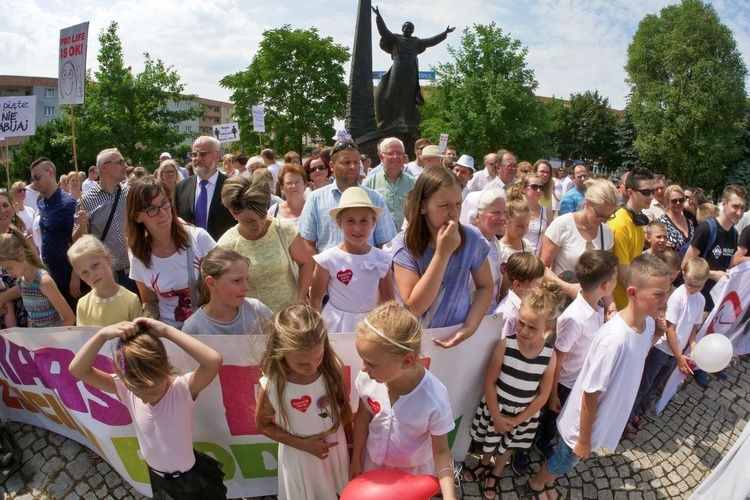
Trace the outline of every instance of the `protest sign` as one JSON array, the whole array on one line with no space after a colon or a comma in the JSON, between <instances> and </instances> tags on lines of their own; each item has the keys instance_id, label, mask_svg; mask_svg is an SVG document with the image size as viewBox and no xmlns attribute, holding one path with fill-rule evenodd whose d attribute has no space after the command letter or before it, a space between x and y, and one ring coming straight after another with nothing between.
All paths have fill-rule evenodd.
<instances>
[{"instance_id":1,"label":"protest sign","mask_svg":"<svg viewBox=\"0 0 750 500\"><path fill-rule=\"evenodd\" d=\"M8 138L12 137L29 136L34 135L36 123L36 96L20 96L16 97L4 97L0 98L0 137Z\"/></svg>"},{"instance_id":2,"label":"protest sign","mask_svg":"<svg viewBox=\"0 0 750 500\"><path fill-rule=\"evenodd\" d=\"M264 107L262 106L252 106L253 128L253 132L265 132Z\"/></svg>"},{"instance_id":3,"label":"protest sign","mask_svg":"<svg viewBox=\"0 0 750 500\"><path fill-rule=\"evenodd\" d=\"M59 58L59 70L58 85L59 103L68 105L84 103L84 95L88 30L89 22L80 24L60 30Z\"/></svg>"},{"instance_id":4,"label":"protest sign","mask_svg":"<svg viewBox=\"0 0 750 500\"><path fill-rule=\"evenodd\" d=\"M440 133L439 144L439 149L441 154L443 154L448 144L448 139L449 135L444 133Z\"/></svg>"},{"instance_id":5,"label":"protest sign","mask_svg":"<svg viewBox=\"0 0 750 500\"><path fill-rule=\"evenodd\" d=\"M214 125L212 126L213 134L219 141L223 143L228 142L235 142L240 140L240 136L238 127L237 123L226 123L228 124Z\"/></svg>"},{"instance_id":6,"label":"protest sign","mask_svg":"<svg viewBox=\"0 0 750 500\"><path fill-rule=\"evenodd\" d=\"M0 409L3 419L28 423L51 430L86 445L106 459L121 476L142 494L151 494L146 464L139 455L139 447L129 412L117 397L81 383L68 372L69 361L98 328L71 328L37 329L17 328L4 331L0 337L0 383L2 394ZM224 363L218 376L197 398L194 410L194 448L215 456L223 465L229 498L275 495L277 491L277 443L260 434L255 425L254 414L261 370L259 365L265 346L264 336L200 336L196 338L222 353ZM500 336L501 317L488 315L473 336L456 347L446 350L435 345L430 338L448 339L458 327L426 330L423 335L423 363L447 388L456 429L448 435L455 461L464 460L470 440L468 432L483 390L485 372L493 348ZM331 334L332 345L344 363L352 408L357 409L358 396L351 388L362 364L354 344L354 334ZM165 342L171 362L182 374L194 370L197 362L170 342ZM93 364L98 368L112 373L112 342L107 342Z\"/></svg>"}]
</instances>

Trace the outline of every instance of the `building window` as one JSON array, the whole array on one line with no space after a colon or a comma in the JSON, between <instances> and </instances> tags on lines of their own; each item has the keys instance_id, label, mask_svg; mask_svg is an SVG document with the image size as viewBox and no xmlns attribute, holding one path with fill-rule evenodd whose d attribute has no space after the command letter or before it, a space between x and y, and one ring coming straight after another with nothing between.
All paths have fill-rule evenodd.
<instances>
[{"instance_id":1,"label":"building window","mask_svg":"<svg viewBox=\"0 0 750 500\"><path fill-rule=\"evenodd\" d=\"M54 116L54 111L56 109L52 106L45 106L44 109L44 116L46 117L50 117Z\"/></svg>"},{"instance_id":2,"label":"building window","mask_svg":"<svg viewBox=\"0 0 750 500\"><path fill-rule=\"evenodd\" d=\"M45 98L54 98L56 95L56 89L54 88L46 88L45 91Z\"/></svg>"},{"instance_id":3,"label":"building window","mask_svg":"<svg viewBox=\"0 0 750 500\"><path fill-rule=\"evenodd\" d=\"M188 132L192 131L192 126L185 126L185 131Z\"/></svg>"}]
</instances>

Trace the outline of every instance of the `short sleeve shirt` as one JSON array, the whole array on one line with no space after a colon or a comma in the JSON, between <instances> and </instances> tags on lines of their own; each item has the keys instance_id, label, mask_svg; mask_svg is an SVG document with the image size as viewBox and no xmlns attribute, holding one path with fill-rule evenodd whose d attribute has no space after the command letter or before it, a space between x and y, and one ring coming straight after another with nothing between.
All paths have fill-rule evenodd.
<instances>
[{"instance_id":1,"label":"short sleeve shirt","mask_svg":"<svg viewBox=\"0 0 750 500\"><path fill-rule=\"evenodd\" d=\"M614 242L613 253L618 259L620 265L629 265L630 261L642 253L645 240L644 228L636 226L630 213L622 207L615 214L615 218L607 223L614 235ZM614 296L617 309L620 310L627 306L628 302L627 294L625 288L618 280L617 284L614 291Z\"/></svg>"},{"instance_id":2,"label":"short sleeve shirt","mask_svg":"<svg viewBox=\"0 0 750 500\"><path fill-rule=\"evenodd\" d=\"M406 173L401 173L395 183L391 181L384 170L371 177L366 178L362 185L376 191L382 195L387 205L394 223L394 226L398 228L402 226L404 221L404 210L403 206L406 196L414 187L416 179L412 176Z\"/></svg>"},{"instance_id":3,"label":"short sleeve shirt","mask_svg":"<svg viewBox=\"0 0 750 500\"><path fill-rule=\"evenodd\" d=\"M686 286L681 284L672 294L669 299L665 316L667 321L675 326L675 330L680 351L684 350L690 337L691 332L695 326L701 324L705 301L705 299L701 293L688 294ZM666 335L662 335L655 345L661 351L672 356L674 355L667 339Z\"/></svg>"},{"instance_id":4,"label":"short sleeve shirt","mask_svg":"<svg viewBox=\"0 0 750 500\"><path fill-rule=\"evenodd\" d=\"M738 246L738 239L736 231L733 226L729 231L724 229L718 221L716 221L717 232L715 241L712 248L708 251L705 258L708 263L711 270L716 270L725 271L730 267L732 258ZM699 251L699 255L705 250L709 243L711 229L708 221L704 221L696 227L691 245ZM709 278L701 292L706 300L706 304L709 308L713 308L713 301L709 293L717 282Z\"/></svg>"},{"instance_id":5,"label":"short sleeve shirt","mask_svg":"<svg viewBox=\"0 0 750 500\"><path fill-rule=\"evenodd\" d=\"M117 187L121 190L117 206L115 210L104 242L114 257L113 267L117 271L129 269L129 262L125 237L125 214L127 197L129 190L129 186L125 184ZM117 191L111 194L104 190L98 182L90 190L83 193L77 205L76 210L80 210L81 205L89 215L89 224L88 231L100 240L112 210L112 205L117 195ZM76 222L74 228L78 226Z\"/></svg>"},{"instance_id":6,"label":"short sleeve shirt","mask_svg":"<svg viewBox=\"0 0 750 500\"><path fill-rule=\"evenodd\" d=\"M577 297L565 310L557 320L557 335L555 343L555 348L566 354L562 364L558 382L568 388L572 388L581 370L596 333L604 323L604 311L602 307L592 308L579 293Z\"/></svg>"},{"instance_id":7,"label":"short sleeve shirt","mask_svg":"<svg viewBox=\"0 0 750 500\"><path fill-rule=\"evenodd\" d=\"M469 311L470 305L469 285L471 273L478 271L486 259L489 252L489 244L475 227L463 225L465 237L465 242L458 254L452 253L441 283L441 291L436 299L441 301L437 304L433 304L431 308L434 312L427 328L438 328L463 324ZM418 273L420 277L425 273L435 253L435 248L428 247L420 258L416 258L405 246L403 231L394 238L391 250L394 264Z\"/></svg>"},{"instance_id":8,"label":"short sleeve shirt","mask_svg":"<svg viewBox=\"0 0 750 500\"><path fill-rule=\"evenodd\" d=\"M560 215L562 215L578 211L580 208L580 204L585 200L585 194L574 188L566 192L563 196L560 203Z\"/></svg>"},{"instance_id":9,"label":"short sleeve shirt","mask_svg":"<svg viewBox=\"0 0 750 500\"><path fill-rule=\"evenodd\" d=\"M205 312L203 306L187 319L182 328L182 332L193 335L242 335L247 334L260 335L264 333L264 329L273 319L273 312L258 300L250 298L246 298L238 310L237 316L229 322L220 321L210 317Z\"/></svg>"},{"instance_id":10,"label":"short sleeve shirt","mask_svg":"<svg viewBox=\"0 0 750 500\"><path fill-rule=\"evenodd\" d=\"M587 250L587 242L578 230L572 213L556 217L549 225L545 232L545 236L558 247L558 253L550 267L555 274L559 275L566 271L573 271L580 255ZM613 237L611 229L606 224L600 224L597 234L591 242L592 249L605 250L611 250L613 246Z\"/></svg>"}]
</instances>

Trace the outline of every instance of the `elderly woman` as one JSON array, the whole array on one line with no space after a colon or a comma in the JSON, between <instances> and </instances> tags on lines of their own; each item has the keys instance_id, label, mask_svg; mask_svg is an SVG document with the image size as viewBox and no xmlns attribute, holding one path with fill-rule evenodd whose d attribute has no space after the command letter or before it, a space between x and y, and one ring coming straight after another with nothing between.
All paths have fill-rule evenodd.
<instances>
[{"instance_id":1,"label":"elderly woman","mask_svg":"<svg viewBox=\"0 0 750 500\"><path fill-rule=\"evenodd\" d=\"M605 223L613 218L619 204L615 187L611 182L601 179L591 179L585 182L586 192L583 209L560 216L550 223L544 234L540 256L540 260L546 265L545 279L557 282L571 298L575 298L580 290L578 283L570 283L579 256L586 250L594 249L611 251L614 245L613 233Z\"/></svg>"},{"instance_id":2,"label":"elderly woman","mask_svg":"<svg viewBox=\"0 0 750 500\"><path fill-rule=\"evenodd\" d=\"M674 250L679 251L692 238L694 229L693 223L684 216L683 209L686 198L683 188L678 185L671 185L666 188L664 196L666 207L665 213L657 219L667 227L667 239Z\"/></svg>"},{"instance_id":3,"label":"elderly woman","mask_svg":"<svg viewBox=\"0 0 750 500\"><path fill-rule=\"evenodd\" d=\"M280 170L278 179L280 187L284 200L269 209L269 215L290 220L296 224L300 216L305 203L305 192L306 178L304 170L299 165L288 163Z\"/></svg>"},{"instance_id":4,"label":"elderly woman","mask_svg":"<svg viewBox=\"0 0 750 500\"><path fill-rule=\"evenodd\" d=\"M308 192L328 185L331 174L328 163L321 156L313 156L306 161L303 167L309 182L307 190Z\"/></svg>"},{"instance_id":5,"label":"elderly woman","mask_svg":"<svg viewBox=\"0 0 750 500\"><path fill-rule=\"evenodd\" d=\"M82 192L81 186L82 184L80 177L77 172L72 171L67 174L68 184L68 192L76 201L80 200Z\"/></svg>"},{"instance_id":6,"label":"elderly woman","mask_svg":"<svg viewBox=\"0 0 750 500\"><path fill-rule=\"evenodd\" d=\"M177 328L181 327L185 320L192 315L196 307L195 285L199 275L199 261L217 244L205 230L184 223L179 219L167 185L152 176L145 176L133 181L130 185L126 206L126 237L130 254L130 278L136 282L144 308L151 316Z\"/></svg>"},{"instance_id":7,"label":"elderly woman","mask_svg":"<svg viewBox=\"0 0 750 500\"><path fill-rule=\"evenodd\" d=\"M154 174L154 176L166 185L169 189L169 194L170 196L174 194L176 185L179 180L179 176L178 165L176 161L172 159L168 159L161 163L161 164Z\"/></svg>"},{"instance_id":8,"label":"elderly woman","mask_svg":"<svg viewBox=\"0 0 750 500\"><path fill-rule=\"evenodd\" d=\"M276 312L291 304L306 301L309 288L311 284L314 264L311 256L297 230L296 224L286 219L271 217L267 212L271 195L268 184L264 179L258 178L252 179L242 176L233 176L225 181L221 194L222 203L232 214L239 224L228 230L218 241L219 246L232 249L247 257L251 262L248 278L251 289L249 293Z\"/></svg>"},{"instance_id":9,"label":"elderly woman","mask_svg":"<svg viewBox=\"0 0 750 500\"><path fill-rule=\"evenodd\" d=\"M21 181L18 181L13 184L11 188L12 204L15 212L23 222L26 228L27 234L31 234L32 223L34 218L35 212L33 208L25 205L27 190L25 183Z\"/></svg>"}]
</instances>

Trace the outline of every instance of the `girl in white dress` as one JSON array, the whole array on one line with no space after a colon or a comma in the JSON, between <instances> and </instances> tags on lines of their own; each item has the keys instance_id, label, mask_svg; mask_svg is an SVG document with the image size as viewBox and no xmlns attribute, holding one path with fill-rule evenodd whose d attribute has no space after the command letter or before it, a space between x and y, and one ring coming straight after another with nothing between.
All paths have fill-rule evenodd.
<instances>
[{"instance_id":1,"label":"girl in white dress","mask_svg":"<svg viewBox=\"0 0 750 500\"><path fill-rule=\"evenodd\" d=\"M349 405L341 361L331 347L323 320L315 310L307 305L297 303L278 312L266 337L266 350L261 364L263 373L255 417L257 430L279 443L278 458L278 499L336 499L348 481L349 455L347 445L347 435L351 435L351 409Z\"/></svg>"},{"instance_id":2,"label":"girl in white dress","mask_svg":"<svg viewBox=\"0 0 750 500\"><path fill-rule=\"evenodd\" d=\"M342 195L338 207L330 210L330 215L341 229L344 235L344 242L330 248L313 257L317 264L313 274L313 280L311 292L311 304L320 312L324 295L328 294L329 300L322 309L322 315L326 323L329 333L354 332L359 321L381 302L392 300L394 296L392 281L391 257L388 252L369 245L367 241L378 217L383 213L382 209L373 205L365 191L358 187L347 188Z\"/></svg>"}]
</instances>

